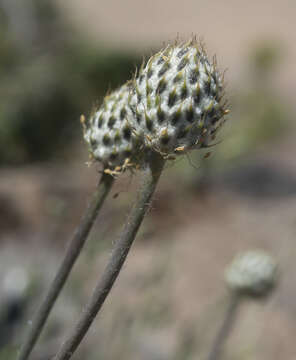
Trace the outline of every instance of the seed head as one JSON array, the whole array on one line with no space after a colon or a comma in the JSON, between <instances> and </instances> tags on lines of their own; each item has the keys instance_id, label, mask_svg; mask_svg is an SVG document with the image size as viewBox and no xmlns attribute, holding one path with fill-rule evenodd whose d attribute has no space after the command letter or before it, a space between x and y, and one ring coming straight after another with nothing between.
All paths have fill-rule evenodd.
<instances>
[{"instance_id":1,"label":"seed head","mask_svg":"<svg viewBox=\"0 0 296 360\"><path fill-rule=\"evenodd\" d=\"M225 273L225 278L228 285L232 290L239 294L256 297L267 295L272 290L276 283L277 277L277 265L272 257L264 252L260 251L250 251L237 255L233 261L227 269Z\"/></svg>"},{"instance_id":2,"label":"seed head","mask_svg":"<svg viewBox=\"0 0 296 360\"><path fill-rule=\"evenodd\" d=\"M146 161L149 152L156 151L164 156L184 153L191 149L207 147L214 138L215 134L224 121L224 117L228 112L222 100L224 92L223 80L217 69L215 61L210 62L202 45L192 39L189 43L168 46L150 58L145 66L141 67L137 76L131 81L121 87L105 98L103 103L99 109L93 112L88 122L84 124L84 137L90 148L91 157L103 163L105 169L120 171L126 167L141 167Z\"/></svg>"},{"instance_id":3,"label":"seed head","mask_svg":"<svg viewBox=\"0 0 296 360\"><path fill-rule=\"evenodd\" d=\"M151 57L145 66L140 69L138 76L133 82L133 93L131 104L133 111L139 115L135 127L136 132L144 138L145 146L166 155L174 153L178 154L183 153L191 149L206 147L213 138L217 130L223 121L223 117L228 111L224 107L222 100L224 90L222 78L217 69L215 61L210 62L202 45L193 40L185 44L169 46ZM183 149L182 152L175 149Z\"/></svg>"},{"instance_id":4,"label":"seed head","mask_svg":"<svg viewBox=\"0 0 296 360\"><path fill-rule=\"evenodd\" d=\"M89 149L92 157L96 160L101 161L106 169L111 169L120 168L129 162L130 166L135 166L138 161L139 153L138 151L142 142L138 135L134 131L134 123L135 119L128 105L130 96L130 84L127 83L109 95L105 97L103 103L100 108L91 115L87 124L85 124L84 138L89 145Z\"/></svg>"}]
</instances>

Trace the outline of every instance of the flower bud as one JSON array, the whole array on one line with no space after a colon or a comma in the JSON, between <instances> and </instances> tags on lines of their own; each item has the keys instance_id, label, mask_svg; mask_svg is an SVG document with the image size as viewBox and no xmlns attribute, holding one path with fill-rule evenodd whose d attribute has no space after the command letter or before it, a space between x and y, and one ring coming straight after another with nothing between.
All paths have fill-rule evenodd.
<instances>
[{"instance_id":1,"label":"flower bud","mask_svg":"<svg viewBox=\"0 0 296 360\"><path fill-rule=\"evenodd\" d=\"M102 162L105 168L110 169L120 168L128 163L130 164L137 163L137 158L140 156L138 151L141 144L139 137L133 130L133 124L134 120L132 115L128 106L128 100L130 93L130 84L127 83L109 95L105 97L103 103L100 108L91 115L89 120L85 127L84 137L90 148L91 156L96 160Z\"/></svg>"},{"instance_id":2,"label":"flower bud","mask_svg":"<svg viewBox=\"0 0 296 360\"><path fill-rule=\"evenodd\" d=\"M225 278L229 287L238 294L252 296L263 296L268 295L276 284L277 276L277 265L272 257L264 252L260 251L249 251L236 256L235 258L225 272Z\"/></svg>"},{"instance_id":3,"label":"flower bud","mask_svg":"<svg viewBox=\"0 0 296 360\"><path fill-rule=\"evenodd\" d=\"M133 96L131 102L131 109L136 119L135 126L136 132L144 138L146 146L163 154L181 154L191 149L206 147L213 139L217 130L223 121L223 117L228 111L224 107L222 100L224 89L222 77L216 68L216 61L210 62L202 45L198 44L195 39L185 44L179 45L171 45L151 57L145 66L141 67L138 76L133 83Z\"/></svg>"},{"instance_id":4,"label":"flower bud","mask_svg":"<svg viewBox=\"0 0 296 360\"><path fill-rule=\"evenodd\" d=\"M202 45L192 40L186 44L176 45L170 45L150 58L145 66L141 67L138 76L105 98L101 107L92 114L88 122L84 127L84 137L90 148L91 157L103 163L105 169L124 170L125 167L141 167L147 160L149 152L156 151L165 157L174 154L182 154L191 149L207 147L214 138L217 131L224 121L224 117L228 112L222 99L224 94L223 80L216 67L216 61L210 62Z\"/></svg>"}]
</instances>

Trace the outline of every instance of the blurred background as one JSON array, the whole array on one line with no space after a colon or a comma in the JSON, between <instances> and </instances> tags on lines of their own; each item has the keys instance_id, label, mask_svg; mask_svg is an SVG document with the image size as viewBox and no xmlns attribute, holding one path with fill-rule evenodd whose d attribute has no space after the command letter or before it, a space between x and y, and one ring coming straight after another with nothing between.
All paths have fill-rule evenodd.
<instances>
[{"instance_id":1,"label":"blurred background","mask_svg":"<svg viewBox=\"0 0 296 360\"><path fill-rule=\"evenodd\" d=\"M0 0L0 360L14 359L25 332L30 327L32 314L60 263L66 244L74 230L99 178L99 165L87 166L87 148L83 142L79 119L81 114L87 115L104 94L130 78L142 59L178 37L185 40L195 33L204 40L210 55L216 54L220 70L226 69L227 91L232 111L210 157L204 158L206 152L198 151L168 164L159 186L152 209L146 219L120 276L99 317L73 359L104 360L122 359L177 360L205 359L226 307L227 295L223 277L225 267L237 252L255 248L266 250L275 256L281 268L280 285L266 303L249 302L242 307L224 352L224 359L295 359L296 307L295 257L296 253L296 134L295 130L296 54L295 30L296 3L290 0L228 1L173 0L125 1L72 0L40 1ZM138 177L125 174L115 185L91 234L88 242L56 306L32 359L47 360L53 355L89 296L108 258L113 241L117 238L131 203L135 197Z\"/></svg>"}]
</instances>

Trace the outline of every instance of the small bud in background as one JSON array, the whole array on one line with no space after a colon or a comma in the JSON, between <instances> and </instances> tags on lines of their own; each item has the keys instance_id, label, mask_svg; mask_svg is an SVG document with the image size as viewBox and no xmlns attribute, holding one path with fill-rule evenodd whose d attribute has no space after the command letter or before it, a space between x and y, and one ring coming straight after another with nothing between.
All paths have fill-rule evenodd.
<instances>
[{"instance_id":1,"label":"small bud in background","mask_svg":"<svg viewBox=\"0 0 296 360\"><path fill-rule=\"evenodd\" d=\"M276 284L278 276L278 269L275 260L268 254L262 251L250 251L243 253L236 256L233 261L227 269L225 275L226 282L230 289L241 295L256 297L267 296L272 290Z\"/></svg>"},{"instance_id":2,"label":"small bud in background","mask_svg":"<svg viewBox=\"0 0 296 360\"><path fill-rule=\"evenodd\" d=\"M219 328L209 352L207 360L217 360L221 358L223 347L232 330L235 321L241 304L246 296L256 299L264 297L271 293L276 284L278 276L278 271L276 262L271 256L264 252L259 250L249 251L237 255L232 262L227 268L225 272L225 280L227 285L231 291L228 304L221 327Z\"/></svg>"}]
</instances>

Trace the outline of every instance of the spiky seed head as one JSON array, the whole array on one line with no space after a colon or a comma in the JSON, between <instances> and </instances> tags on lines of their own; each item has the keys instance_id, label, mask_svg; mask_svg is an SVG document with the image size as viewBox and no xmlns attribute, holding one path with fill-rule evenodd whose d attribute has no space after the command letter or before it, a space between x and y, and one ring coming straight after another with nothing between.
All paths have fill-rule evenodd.
<instances>
[{"instance_id":1,"label":"spiky seed head","mask_svg":"<svg viewBox=\"0 0 296 360\"><path fill-rule=\"evenodd\" d=\"M145 162L146 156L151 151L156 151L167 158L173 154L182 154L191 149L207 147L214 138L216 132L223 122L223 118L228 112L222 99L224 93L223 80L216 68L216 61L210 62L202 45L194 39L185 44L168 46L150 58L146 65L141 66L138 76L105 98L101 107L93 112L87 123L83 116L84 137L89 146L91 157L103 163L104 167L110 171L126 166L140 168Z\"/></svg>"},{"instance_id":2,"label":"spiky seed head","mask_svg":"<svg viewBox=\"0 0 296 360\"><path fill-rule=\"evenodd\" d=\"M128 105L130 96L130 84L127 83L109 95L105 97L103 103L99 109L93 111L88 121L84 126L84 138L88 144L91 157L103 163L104 167L108 169L113 169L121 167L125 164L127 159L129 159L129 164L135 166L139 161L139 149L143 142L134 131L135 116Z\"/></svg>"},{"instance_id":3,"label":"spiky seed head","mask_svg":"<svg viewBox=\"0 0 296 360\"><path fill-rule=\"evenodd\" d=\"M275 286L278 275L278 269L275 260L268 254L262 251L250 251L237 255L226 270L225 277L226 282L230 289L240 295L256 297L260 297L268 295Z\"/></svg>"},{"instance_id":4,"label":"spiky seed head","mask_svg":"<svg viewBox=\"0 0 296 360\"><path fill-rule=\"evenodd\" d=\"M224 89L222 77L217 70L215 61L210 62L202 45L193 40L185 44L169 46L151 57L145 66L141 67L138 77L133 81L133 94L131 103L139 114L145 114L143 121L136 124L136 133L149 135L144 137L145 145L166 155L173 153L183 153L175 150L182 148L184 152L194 148L207 147L222 122L223 117L227 112L222 101Z\"/></svg>"}]
</instances>

